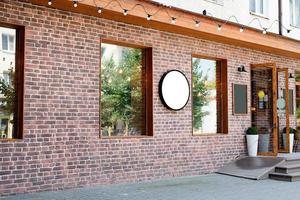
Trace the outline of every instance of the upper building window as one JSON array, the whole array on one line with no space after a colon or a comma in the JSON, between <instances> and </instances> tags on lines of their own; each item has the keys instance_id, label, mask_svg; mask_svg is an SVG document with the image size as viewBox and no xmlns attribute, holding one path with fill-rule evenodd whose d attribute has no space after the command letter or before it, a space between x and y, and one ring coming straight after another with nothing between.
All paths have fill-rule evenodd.
<instances>
[{"instance_id":1,"label":"upper building window","mask_svg":"<svg viewBox=\"0 0 300 200\"><path fill-rule=\"evenodd\" d=\"M268 0L250 0L250 12L254 12L253 13L265 16L268 16Z\"/></svg>"},{"instance_id":2,"label":"upper building window","mask_svg":"<svg viewBox=\"0 0 300 200\"><path fill-rule=\"evenodd\" d=\"M1 46L3 51L2 50L0 61L0 139L22 139L23 123L23 83L24 47L24 27L19 27L12 25L2 24L0 23Z\"/></svg>"},{"instance_id":3,"label":"upper building window","mask_svg":"<svg viewBox=\"0 0 300 200\"><path fill-rule=\"evenodd\" d=\"M15 49L15 36L14 34L10 34L2 33L2 50L9 51L13 52Z\"/></svg>"},{"instance_id":4,"label":"upper building window","mask_svg":"<svg viewBox=\"0 0 300 200\"><path fill-rule=\"evenodd\" d=\"M228 129L227 125L228 121L227 114L227 72L226 61L222 60L213 60L198 58L196 57L192 59L192 70L193 112L193 134L196 135L206 134L227 133Z\"/></svg>"},{"instance_id":5,"label":"upper building window","mask_svg":"<svg viewBox=\"0 0 300 200\"><path fill-rule=\"evenodd\" d=\"M290 0L290 12L291 24L295 26L300 27L300 0Z\"/></svg>"},{"instance_id":6,"label":"upper building window","mask_svg":"<svg viewBox=\"0 0 300 200\"><path fill-rule=\"evenodd\" d=\"M112 43L101 43L101 92L100 96L101 102L100 118L101 130L101 136L103 137L120 136L133 136L152 135L152 57L151 48L142 48L129 45L126 46Z\"/></svg>"},{"instance_id":7,"label":"upper building window","mask_svg":"<svg viewBox=\"0 0 300 200\"><path fill-rule=\"evenodd\" d=\"M206 0L206 1L216 4L223 6L224 5L224 1L222 0Z\"/></svg>"}]
</instances>

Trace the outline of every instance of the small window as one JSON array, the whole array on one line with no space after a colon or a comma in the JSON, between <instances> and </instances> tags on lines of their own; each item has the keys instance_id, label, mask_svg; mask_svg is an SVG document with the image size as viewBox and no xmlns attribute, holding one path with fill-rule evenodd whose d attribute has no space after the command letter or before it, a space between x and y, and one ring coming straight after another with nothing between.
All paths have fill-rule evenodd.
<instances>
[{"instance_id":1,"label":"small window","mask_svg":"<svg viewBox=\"0 0 300 200\"><path fill-rule=\"evenodd\" d=\"M292 25L295 26L299 27L300 29L300 0L290 0L290 20Z\"/></svg>"},{"instance_id":2,"label":"small window","mask_svg":"<svg viewBox=\"0 0 300 200\"><path fill-rule=\"evenodd\" d=\"M268 0L250 0L250 12L254 12L253 13L265 16L268 16Z\"/></svg>"},{"instance_id":3,"label":"small window","mask_svg":"<svg viewBox=\"0 0 300 200\"><path fill-rule=\"evenodd\" d=\"M0 22L0 34L2 37L2 49L5 50L1 52L0 69L0 139L22 139L23 123L23 80L24 50L24 27L19 27L12 25L3 24L3 26ZM14 51L17 49L19 51Z\"/></svg>"},{"instance_id":4,"label":"small window","mask_svg":"<svg viewBox=\"0 0 300 200\"><path fill-rule=\"evenodd\" d=\"M213 60L198 58L192 58L192 76L193 98L193 134L196 135L206 134L227 133L228 120L227 97L227 70L226 61L222 60Z\"/></svg>"},{"instance_id":5,"label":"small window","mask_svg":"<svg viewBox=\"0 0 300 200\"><path fill-rule=\"evenodd\" d=\"M15 50L15 34L11 34L11 31L10 34L8 34L2 33L2 50L14 52Z\"/></svg>"},{"instance_id":6,"label":"small window","mask_svg":"<svg viewBox=\"0 0 300 200\"><path fill-rule=\"evenodd\" d=\"M112 137L116 136L120 137L127 136L152 136L152 57L151 48L144 48L108 43L101 43L101 87L100 102L101 106L100 111L101 137Z\"/></svg>"}]
</instances>

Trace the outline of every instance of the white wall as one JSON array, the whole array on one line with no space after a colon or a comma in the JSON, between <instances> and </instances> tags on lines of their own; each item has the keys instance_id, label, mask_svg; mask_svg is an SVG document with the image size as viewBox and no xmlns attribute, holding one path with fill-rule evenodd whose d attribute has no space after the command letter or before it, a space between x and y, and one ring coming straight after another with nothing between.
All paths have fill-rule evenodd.
<instances>
[{"instance_id":1,"label":"white wall","mask_svg":"<svg viewBox=\"0 0 300 200\"><path fill-rule=\"evenodd\" d=\"M172 6L202 14L202 11L205 9L215 17L227 20L230 16L235 15L241 24L248 25L250 21L254 18L259 18L263 27L267 28L271 26L271 25L274 20L278 20L278 0L269 0L268 12L268 16L261 16L249 13L249 0L217 0L217 2L224 2L219 4L214 3L209 0L154 0L154 1ZM283 8L283 23L287 28L291 29L290 24L289 4L289 0L282 0ZM292 38L300 40L300 29L296 28L288 34L284 29L283 32L284 35ZM275 22L269 32L278 33L279 31L278 24L279 23ZM261 29L257 20L255 20L249 25L252 27ZM236 22L232 17L231 21Z\"/></svg>"}]
</instances>

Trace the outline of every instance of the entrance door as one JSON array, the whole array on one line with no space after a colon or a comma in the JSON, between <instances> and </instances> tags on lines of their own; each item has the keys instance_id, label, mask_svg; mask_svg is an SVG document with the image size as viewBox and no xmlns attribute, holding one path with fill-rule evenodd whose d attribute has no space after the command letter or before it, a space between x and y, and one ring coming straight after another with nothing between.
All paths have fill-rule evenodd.
<instances>
[{"instance_id":1,"label":"entrance door","mask_svg":"<svg viewBox=\"0 0 300 200\"><path fill-rule=\"evenodd\" d=\"M259 135L259 143L258 154L268 156L276 156L278 152L278 136L277 103L277 78L276 63L265 63L263 64L255 64L251 65L251 114L252 126L255 126L257 128Z\"/></svg>"},{"instance_id":2,"label":"entrance door","mask_svg":"<svg viewBox=\"0 0 300 200\"><path fill-rule=\"evenodd\" d=\"M278 123L278 146L279 152L286 153L290 152L289 151L289 137L290 139L289 131L290 133L289 126L289 96L288 81L289 77L288 75L288 71L287 67L282 69L278 69L277 72L278 97L277 104L277 113L278 119L277 117Z\"/></svg>"}]
</instances>

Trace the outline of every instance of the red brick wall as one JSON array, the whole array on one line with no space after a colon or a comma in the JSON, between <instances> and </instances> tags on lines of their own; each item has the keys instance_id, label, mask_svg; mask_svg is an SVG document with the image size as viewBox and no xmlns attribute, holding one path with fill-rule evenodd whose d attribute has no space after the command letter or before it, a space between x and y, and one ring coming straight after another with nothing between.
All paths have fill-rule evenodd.
<instances>
[{"instance_id":1,"label":"red brick wall","mask_svg":"<svg viewBox=\"0 0 300 200\"><path fill-rule=\"evenodd\" d=\"M241 83L250 85L250 73L239 73L236 68L240 65L245 65L248 72L250 63L277 62L280 67L300 66L300 60L270 54L243 48L217 43L107 20L36 6L16 0L0 0L0 21L25 25L26 31L24 126L24 139L19 141L0 141L0 195L6 195L18 193L61 189L96 184L118 183L154 179L166 177L195 175L213 172L225 163L231 160L237 155L245 153L245 144L244 129L250 125L250 114L243 116L232 116L232 83ZM100 38L109 38L135 43L153 47L154 95L153 104L154 116L154 136L149 138L115 139L99 139L99 71L100 61L99 44ZM160 78L165 71L175 68L181 70L191 79L191 57L192 53L228 59L229 129L229 135L199 136L192 136L191 100L186 108L179 112L169 111L162 105L158 95L158 83Z\"/></svg>"}]
</instances>

